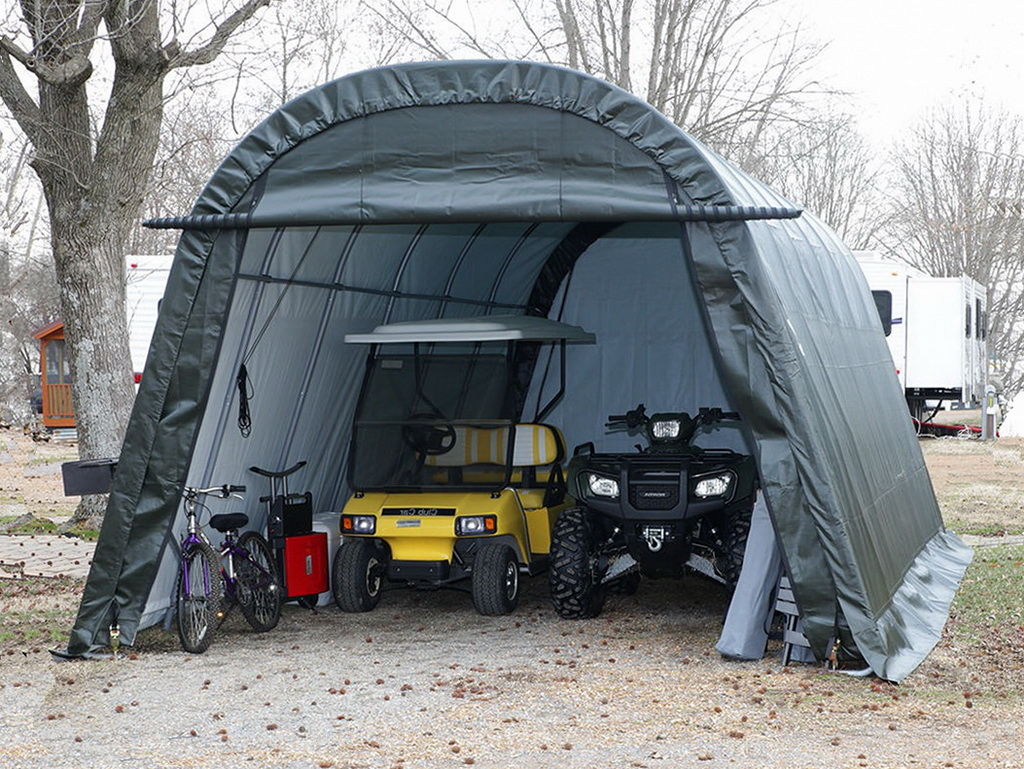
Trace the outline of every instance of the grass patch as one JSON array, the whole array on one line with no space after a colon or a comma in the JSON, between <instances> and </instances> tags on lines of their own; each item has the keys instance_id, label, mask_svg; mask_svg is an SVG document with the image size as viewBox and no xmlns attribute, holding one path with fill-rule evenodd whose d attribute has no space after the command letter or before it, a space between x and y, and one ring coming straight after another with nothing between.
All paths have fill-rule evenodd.
<instances>
[{"instance_id":1,"label":"grass patch","mask_svg":"<svg viewBox=\"0 0 1024 769\"><path fill-rule=\"evenodd\" d=\"M1017 522L1011 524L991 522L983 523L975 521L971 522L953 518L946 522L946 527L959 534L966 534L990 537L1013 535L1024 533L1024 526Z\"/></svg>"},{"instance_id":2,"label":"grass patch","mask_svg":"<svg viewBox=\"0 0 1024 769\"><path fill-rule=\"evenodd\" d=\"M21 524L12 528L7 529L5 533L12 534L54 534L58 533L58 526L51 520L44 518L40 518L33 516L32 520Z\"/></svg>"},{"instance_id":3,"label":"grass patch","mask_svg":"<svg viewBox=\"0 0 1024 769\"><path fill-rule=\"evenodd\" d=\"M976 647L985 654L1004 657L1008 654L1018 657L1018 662L1024 663L1024 651L1019 640L1024 629L1024 603L1019 599L1024 593L1024 545L1003 545L976 549L974 559L964 578L951 610L950 626L954 639Z\"/></svg>"},{"instance_id":4,"label":"grass patch","mask_svg":"<svg viewBox=\"0 0 1024 769\"><path fill-rule=\"evenodd\" d=\"M62 533L88 541L97 541L100 533L98 529L81 527L77 526L66 529Z\"/></svg>"},{"instance_id":5,"label":"grass patch","mask_svg":"<svg viewBox=\"0 0 1024 769\"><path fill-rule=\"evenodd\" d=\"M0 582L0 615L3 621L0 627L0 650L9 654L36 648L50 647L64 643L75 618L83 585L83 580L65 577L57 578L28 577L21 579L6 579Z\"/></svg>"}]
</instances>

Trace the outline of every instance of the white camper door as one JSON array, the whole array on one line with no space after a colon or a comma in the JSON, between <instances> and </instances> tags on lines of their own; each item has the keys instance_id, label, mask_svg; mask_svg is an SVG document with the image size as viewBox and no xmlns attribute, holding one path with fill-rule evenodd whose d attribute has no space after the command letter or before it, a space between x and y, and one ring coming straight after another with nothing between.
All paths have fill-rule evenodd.
<instances>
[{"instance_id":1,"label":"white camper door","mask_svg":"<svg viewBox=\"0 0 1024 769\"><path fill-rule=\"evenodd\" d=\"M958 390L962 391L966 385L968 347L973 337L973 309L970 318L966 317L967 306L960 278L941 278L915 277L908 283L907 332L907 388ZM970 321L970 335L966 328Z\"/></svg>"},{"instance_id":2,"label":"white camper door","mask_svg":"<svg viewBox=\"0 0 1024 769\"><path fill-rule=\"evenodd\" d=\"M173 255L128 255L126 259L126 300L130 350L133 373L141 373L144 368L156 322L160 303L166 287Z\"/></svg>"}]
</instances>

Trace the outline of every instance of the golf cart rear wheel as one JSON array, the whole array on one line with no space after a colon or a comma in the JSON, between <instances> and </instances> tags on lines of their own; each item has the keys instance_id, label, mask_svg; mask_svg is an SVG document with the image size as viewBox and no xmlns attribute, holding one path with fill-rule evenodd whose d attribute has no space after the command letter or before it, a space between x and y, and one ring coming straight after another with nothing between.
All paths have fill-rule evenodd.
<instances>
[{"instance_id":1,"label":"golf cart rear wheel","mask_svg":"<svg viewBox=\"0 0 1024 769\"><path fill-rule=\"evenodd\" d=\"M385 564L379 549L371 541L363 539L352 539L342 543L335 556L332 571L332 587L336 605L343 611L351 613L366 612L375 608L379 602L383 588Z\"/></svg>"},{"instance_id":2,"label":"golf cart rear wheel","mask_svg":"<svg viewBox=\"0 0 1024 769\"><path fill-rule=\"evenodd\" d=\"M552 535L549 581L552 604L560 617L568 619L583 619L597 617L602 610L607 591L595 569L595 555L596 541L585 509L577 507L565 510L558 517Z\"/></svg>"},{"instance_id":3,"label":"golf cart rear wheel","mask_svg":"<svg viewBox=\"0 0 1024 769\"><path fill-rule=\"evenodd\" d=\"M486 544L481 546L474 557L471 581L473 604L479 614L487 616L493 616L509 614L516 608L519 598L519 565L515 554L511 548L505 545L493 544Z\"/></svg>"}]
</instances>

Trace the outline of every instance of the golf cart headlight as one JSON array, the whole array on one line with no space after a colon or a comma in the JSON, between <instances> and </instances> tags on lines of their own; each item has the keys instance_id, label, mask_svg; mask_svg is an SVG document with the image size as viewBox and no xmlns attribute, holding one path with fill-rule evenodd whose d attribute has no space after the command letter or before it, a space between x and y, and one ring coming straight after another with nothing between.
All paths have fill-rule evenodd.
<instances>
[{"instance_id":1,"label":"golf cart headlight","mask_svg":"<svg viewBox=\"0 0 1024 769\"><path fill-rule=\"evenodd\" d=\"M617 481L611 478L591 473L588 477L588 483L591 493L597 496L613 498L619 496L619 485Z\"/></svg>"},{"instance_id":2,"label":"golf cart headlight","mask_svg":"<svg viewBox=\"0 0 1024 769\"><path fill-rule=\"evenodd\" d=\"M375 516L365 515L346 515L342 517L342 534L359 534L366 535L375 533L376 521Z\"/></svg>"},{"instance_id":3,"label":"golf cart headlight","mask_svg":"<svg viewBox=\"0 0 1024 769\"><path fill-rule=\"evenodd\" d=\"M694 495L701 498L721 497L725 496L729 491L731 486L733 477L731 473L723 473L723 474L707 477L702 479L697 482L694 488Z\"/></svg>"},{"instance_id":4,"label":"golf cart headlight","mask_svg":"<svg viewBox=\"0 0 1024 769\"><path fill-rule=\"evenodd\" d=\"M456 536L468 536L490 534L496 532L496 517L491 515L485 516L466 516L456 518L455 525Z\"/></svg>"},{"instance_id":5,"label":"golf cart headlight","mask_svg":"<svg viewBox=\"0 0 1024 769\"><path fill-rule=\"evenodd\" d=\"M677 420L666 420L664 421L657 421L652 423L652 433L654 438L659 439L674 439L679 436L680 428L680 422Z\"/></svg>"}]
</instances>

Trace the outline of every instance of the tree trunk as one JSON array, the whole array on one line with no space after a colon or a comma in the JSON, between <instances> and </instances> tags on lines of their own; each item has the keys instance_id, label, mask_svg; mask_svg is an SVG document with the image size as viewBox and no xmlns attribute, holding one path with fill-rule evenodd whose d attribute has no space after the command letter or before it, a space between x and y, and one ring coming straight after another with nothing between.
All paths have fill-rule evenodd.
<instances>
[{"instance_id":1,"label":"tree trunk","mask_svg":"<svg viewBox=\"0 0 1024 769\"><path fill-rule=\"evenodd\" d=\"M132 376L126 319L122 228L98 232L94 228L70 226L54 221L52 237L55 252L66 343L69 354L80 458L118 457L135 394ZM106 495L84 496L70 523L88 528L98 528L106 505Z\"/></svg>"},{"instance_id":2,"label":"tree trunk","mask_svg":"<svg viewBox=\"0 0 1024 769\"><path fill-rule=\"evenodd\" d=\"M72 389L81 459L118 457L135 396L127 331L125 281L125 246L135 225L157 147L163 107L162 80L142 66L131 69L119 63L96 156L69 169L42 157L38 165L50 213L51 237L72 379ZM106 495L84 496L69 525L98 529L106 506ZM52 110L75 110L79 94L42 88Z\"/></svg>"}]
</instances>

